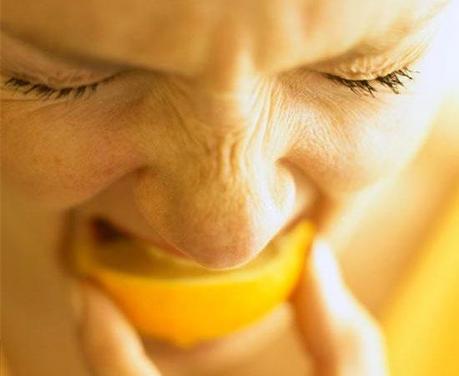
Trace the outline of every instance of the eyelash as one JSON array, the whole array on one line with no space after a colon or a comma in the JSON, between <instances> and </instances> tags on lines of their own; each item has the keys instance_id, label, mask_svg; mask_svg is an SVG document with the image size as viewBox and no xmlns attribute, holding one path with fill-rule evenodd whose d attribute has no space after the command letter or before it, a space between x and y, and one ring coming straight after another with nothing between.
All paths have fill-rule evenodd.
<instances>
[{"instance_id":1,"label":"eyelash","mask_svg":"<svg viewBox=\"0 0 459 376\"><path fill-rule=\"evenodd\" d=\"M384 76L378 77L372 80L349 80L341 77L328 74L324 76L336 83L347 87L356 94L361 94L375 96L374 93L378 91L374 84L378 84L390 88L394 94L400 94L400 89L406 87L402 81L403 77L413 81L413 73L420 73L416 71L411 71L409 68L405 67L395 71Z\"/></svg>"},{"instance_id":2,"label":"eyelash","mask_svg":"<svg viewBox=\"0 0 459 376\"><path fill-rule=\"evenodd\" d=\"M40 99L46 100L53 99L61 99L71 97L69 98L76 99L81 98L86 94L91 95L95 93L99 85L106 80L86 85L82 85L75 87L53 88L43 84L35 84L29 81L15 77L11 77L4 83L5 87L14 89L21 92L23 95L33 94Z\"/></svg>"},{"instance_id":3,"label":"eyelash","mask_svg":"<svg viewBox=\"0 0 459 376\"><path fill-rule=\"evenodd\" d=\"M14 89L20 91L25 95L32 93L37 97L44 100L54 99L61 99L69 97L76 99L82 98L86 94L91 95L95 93L99 85L106 80L86 85L82 85L75 87L67 87L58 89L50 87L44 84L35 84L29 81L11 76L5 83L5 87ZM400 88L404 88L404 84L401 79L406 78L413 81L413 73L419 73L411 70L409 68L405 67L384 76L378 77L372 80L351 80L329 74L325 74L326 78L338 84L348 87L353 93L358 94L370 95L374 97L377 90L374 84L378 84L390 88L394 94L400 94Z\"/></svg>"}]
</instances>

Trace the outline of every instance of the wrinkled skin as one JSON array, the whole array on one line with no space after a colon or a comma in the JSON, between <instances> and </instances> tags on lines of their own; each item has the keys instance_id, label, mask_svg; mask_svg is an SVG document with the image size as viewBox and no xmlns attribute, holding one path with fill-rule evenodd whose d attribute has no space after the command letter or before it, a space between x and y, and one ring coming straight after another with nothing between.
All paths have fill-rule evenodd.
<instances>
[{"instance_id":1,"label":"wrinkled skin","mask_svg":"<svg viewBox=\"0 0 459 376\"><path fill-rule=\"evenodd\" d=\"M4 93L3 130L6 152L3 157L5 180L37 201L64 210L90 202L97 212L140 235L150 238L153 231L165 240L197 260L211 266L232 266L253 258L273 236L309 202L314 191L320 190L334 196L354 191L399 168L412 154L425 134L429 111L435 104L430 77L438 65L417 63L417 53L426 47L429 23L402 40L382 57L339 57L357 45L393 45L387 30L409 30L432 9L434 2L427 2L415 12L405 12L406 2L394 2L394 10L381 17L381 5L361 3L359 13L353 4L337 6L334 2L274 2L269 5L253 4L258 11L220 1L217 5L173 6L160 3L145 10L143 2L134 3L131 17L125 16L121 1L99 19L92 8L74 4L80 11L49 1L49 11L70 13L65 25L55 22L44 25L47 14L39 14L32 20L21 18L21 5L5 2L5 29L32 39L40 39L56 49L116 62L115 68L98 68L100 76L121 72L119 76L99 88L97 94L85 100L49 102L25 101L16 94ZM357 95L321 76L318 71L335 72L361 70L360 78L369 78L409 64L422 72L400 97L385 89L376 99ZM15 69L13 55L3 67L7 72ZM33 76L32 54L26 71ZM413 105L424 110L414 112ZM175 20L164 25L166 18Z\"/></svg>"},{"instance_id":2,"label":"wrinkled skin","mask_svg":"<svg viewBox=\"0 0 459 376\"><path fill-rule=\"evenodd\" d=\"M431 118L441 97L443 55L435 47L429 50L436 26L440 23L443 0L370 2L362 0L332 1L223 1L211 2L116 0L107 7L103 2L17 1L5 0L2 5L2 77L4 82L14 75L57 87L77 86L113 77L100 84L95 93L74 100L69 97L43 101L7 87L2 89L2 185L19 201L43 211L66 214L71 210L85 218L98 214L139 237L183 253L200 263L215 268L233 267L252 260L275 235L301 214L312 216L316 208L340 208L370 186L396 173L411 159L428 133ZM382 76L407 66L414 72L414 80L402 79L406 86L398 95L378 84L375 96L356 93L324 76L323 72L358 81Z\"/></svg>"}]
</instances>

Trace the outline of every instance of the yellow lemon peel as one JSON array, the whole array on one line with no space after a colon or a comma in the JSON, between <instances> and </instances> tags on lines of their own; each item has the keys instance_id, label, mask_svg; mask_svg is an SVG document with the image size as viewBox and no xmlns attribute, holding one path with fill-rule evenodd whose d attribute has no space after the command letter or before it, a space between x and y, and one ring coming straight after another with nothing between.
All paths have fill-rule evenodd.
<instances>
[{"instance_id":1,"label":"yellow lemon peel","mask_svg":"<svg viewBox=\"0 0 459 376\"><path fill-rule=\"evenodd\" d=\"M165 340L179 346L186 347L202 341L220 337L240 329L256 321L286 299L294 287L301 272L313 235L313 226L308 222L302 221L288 232L274 239L262 252L258 257L240 268L221 271L212 271L187 260L181 260L153 247L145 247L127 239L113 242L103 246L96 246L88 237L80 236L75 243L74 256L76 270L81 274L94 280L106 290L141 334Z\"/></svg>"}]
</instances>

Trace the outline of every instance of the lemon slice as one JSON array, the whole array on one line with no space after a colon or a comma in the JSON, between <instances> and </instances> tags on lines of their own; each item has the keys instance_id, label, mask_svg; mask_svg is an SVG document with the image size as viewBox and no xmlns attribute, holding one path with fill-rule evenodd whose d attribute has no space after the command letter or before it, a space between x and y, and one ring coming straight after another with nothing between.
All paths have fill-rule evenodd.
<instances>
[{"instance_id":1,"label":"lemon slice","mask_svg":"<svg viewBox=\"0 0 459 376\"><path fill-rule=\"evenodd\" d=\"M240 329L256 321L288 297L298 278L305 260L306 254L313 236L313 226L307 222L301 222L287 233L274 239L257 258L240 268L222 271L209 270L189 260L174 256L153 247L146 247L128 239L109 242L105 245L96 244L89 236L80 236L75 240L74 258L76 270L85 276L97 281L118 304L136 328L144 335L162 339L177 345L185 347L206 340L223 336Z\"/></svg>"}]
</instances>

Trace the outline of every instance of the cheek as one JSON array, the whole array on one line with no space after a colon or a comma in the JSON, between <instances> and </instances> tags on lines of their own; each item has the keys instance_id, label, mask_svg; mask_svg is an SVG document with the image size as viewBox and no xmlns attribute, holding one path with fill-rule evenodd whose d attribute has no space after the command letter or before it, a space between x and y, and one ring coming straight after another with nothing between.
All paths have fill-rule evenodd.
<instances>
[{"instance_id":1,"label":"cheek","mask_svg":"<svg viewBox=\"0 0 459 376\"><path fill-rule=\"evenodd\" d=\"M416 153L429 131L432 118L436 108L435 101L423 95L402 95L398 96L390 94L383 100L371 103L372 98L365 100L352 98L348 101L337 101L341 106L317 104L302 118L300 137L301 140L292 155L303 169L322 190L330 195L339 195L360 190L388 176L398 173Z\"/></svg>"},{"instance_id":2,"label":"cheek","mask_svg":"<svg viewBox=\"0 0 459 376\"><path fill-rule=\"evenodd\" d=\"M126 173L135 168L136 161L131 149L120 135L110 131L91 121L73 121L67 115L57 119L44 111L30 112L29 116L11 117L7 111L3 114L2 141L3 146L2 163L4 175L4 183L23 193L28 198L44 205L63 209L75 205L92 196Z\"/></svg>"},{"instance_id":3,"label":"cheek","mask_svg":"<svg viewBox=\"0 0 459 376\"><path fill-rule=\"evenodd\" d=\"M427 113L422 114L416 113L414 104L405 101L404 105L400 105L377 112L373 117L357 120L350 124L347 130L339 132L335 142L338 146L341 145L342 152L336 155L340 162L336 164L343 172L343 176L350 188L359 188L374 183L381 179L398 173L414 156L428 133L430 122Z\"/></svg>"}]
</instances>

